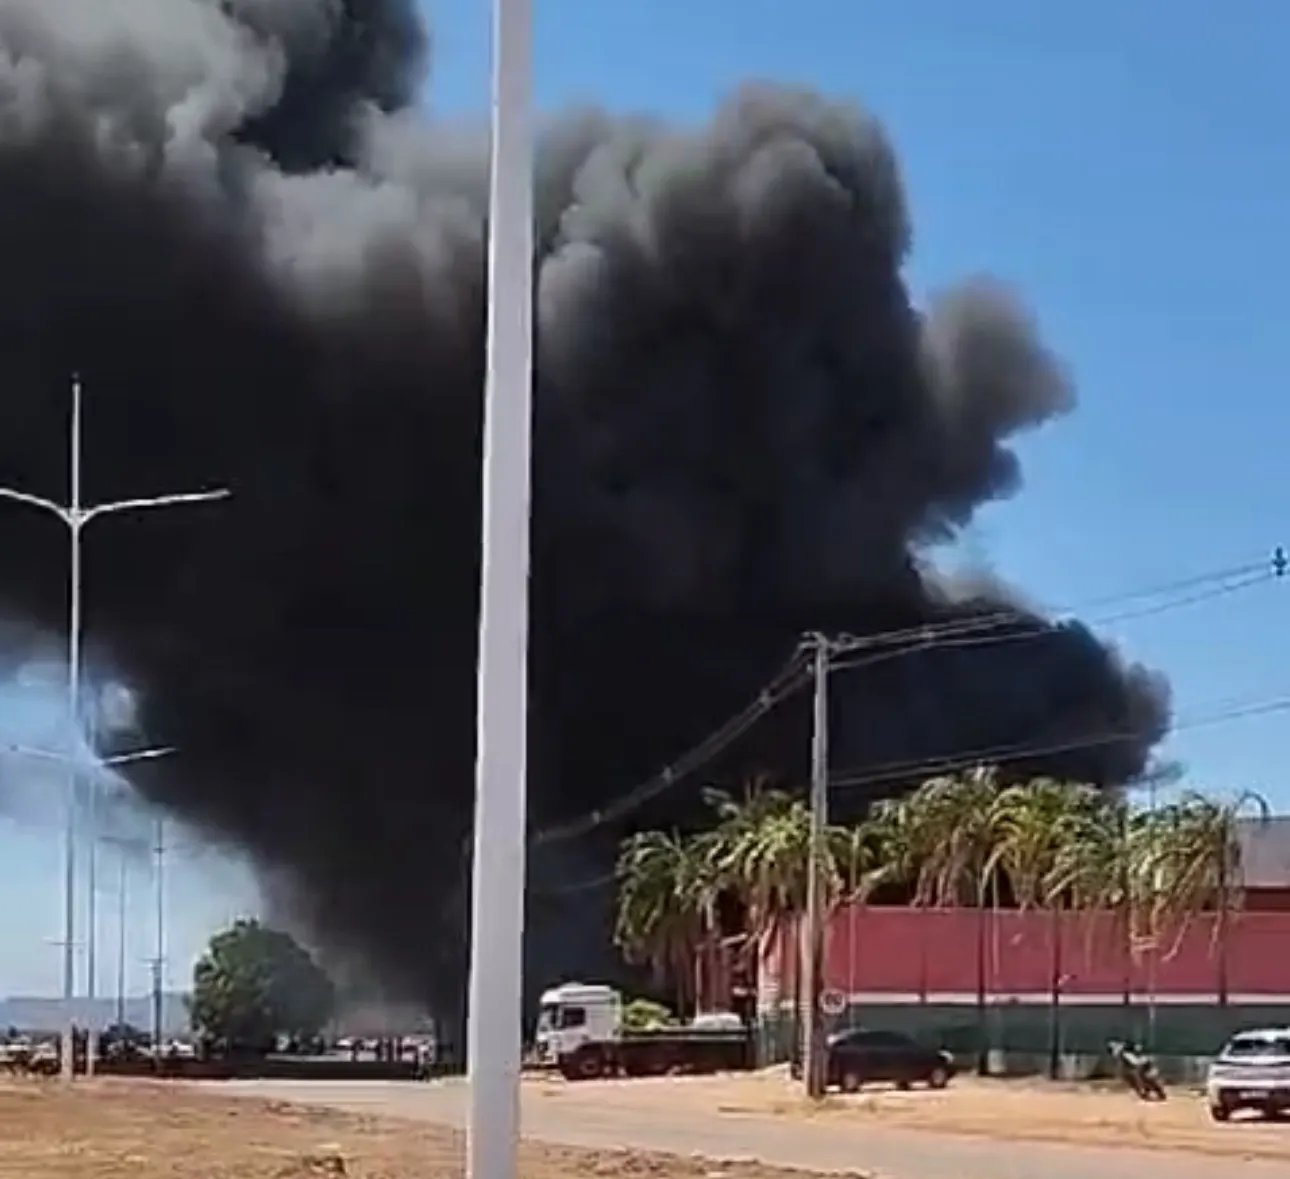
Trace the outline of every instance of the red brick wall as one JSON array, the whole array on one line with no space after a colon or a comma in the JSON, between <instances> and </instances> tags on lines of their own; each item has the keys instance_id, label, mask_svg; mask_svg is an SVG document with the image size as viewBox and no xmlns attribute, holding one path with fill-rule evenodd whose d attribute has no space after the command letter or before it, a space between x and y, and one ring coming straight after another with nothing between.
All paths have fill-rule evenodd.
<instances>
[{"instance_id":1,"label":"red brick wall","mask_svg":"<svg viewBox=\"0 0 1290 1179\"><path fill-rule=\"evenodd\" d=\"M1134 954L1128 950L1122 926L1114 914L1062 915L1058 921L1052 913L945 909L866 908L859 906L842 909L832 919L827 936L825 987L846 993L919 997L975 994L981 970L991 995L1042 995L1050 992L1054 973L1060 975L1063 995L1091 998L1153 992L1160 995L1290 996L1290 911L1247 910L1229 917L1225 936L1219 936L1213 916L1198 917L1183 928L1162 931L1155 949L1141 943ZM763 947L760 990L778 983L782 996L790 993L796 959L794 930L786 927L777 946Z\"/></svg>"}]
</instances>

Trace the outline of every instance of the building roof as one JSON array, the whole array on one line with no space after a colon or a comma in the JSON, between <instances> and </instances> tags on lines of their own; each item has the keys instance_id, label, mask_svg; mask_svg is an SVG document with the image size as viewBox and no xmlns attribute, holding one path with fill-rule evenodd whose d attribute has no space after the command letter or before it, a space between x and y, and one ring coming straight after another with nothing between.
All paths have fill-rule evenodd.
<instances>
[{"instance_id":1,"label":"building roof","mask_svg":"<svg viewBox=\"0 0 1290 1179\"><path fill-rule=\"evenodd\" d=\"M1239 835L1242 851L1241 873L1246 888L1290 888L1290 816L1275 816L1267 820L1242 820L1239 825Z\"/></svg>"}]
</instances>

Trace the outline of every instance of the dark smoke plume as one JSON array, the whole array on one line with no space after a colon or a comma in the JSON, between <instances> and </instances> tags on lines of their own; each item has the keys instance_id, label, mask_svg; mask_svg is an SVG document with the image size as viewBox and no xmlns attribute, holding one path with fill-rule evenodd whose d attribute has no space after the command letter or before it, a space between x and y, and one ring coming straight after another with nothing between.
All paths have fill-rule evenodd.
<instances>
[{"instance_id":1,"label":"dark smoke plume","mask_svg":"<svg viewBox=\"0 0 1290 1179\"><path fill-rule=\"evenodd\" d=\"M2 0L0 29L0 483L64 498L68 375L78 370L86 387L86 495L91 501L228 485L227 503L97 522L86 534L86 621L98 661L140 689L146 737L183 751L136 780L148 798L253 855L325 941L355 953L395 997L453 994L460 961L439 956L460 937L433 922L457 889L472 786L485 169L482 136L430 124L413 108L428 54L412 0ZM550 126L538 160L539 354L533 602L533 807L539 825L583 813L650 775L746 702L809 627L865 632L1012 608L997 592L946 594L914 559L1020 483L1011 437L1071 408L1071 391L1025 313L995 284L974 282L916 311L901 275L911 236L897 163L882 130L862 112L803 92L749 85L696 131L583 111ZM850 765L1110 732L1129 736L1043 761L1047 769L1110 785L1139 771L1168 724L1165 690L1075 626L1030 641L935 650L849 676L840 697L840 754ZM4 613L57 635L64 615L66 536L39 515L13 506L0 513ZM602 855L606 832L537 855L534 876L557 887ZM566 968L592 938L544 909L538 974ZM792 717L762 736L756 759L792 773L805 747ZM637 820L692 814L696 791L682 787Z\"/></svg>"}]
</instances>

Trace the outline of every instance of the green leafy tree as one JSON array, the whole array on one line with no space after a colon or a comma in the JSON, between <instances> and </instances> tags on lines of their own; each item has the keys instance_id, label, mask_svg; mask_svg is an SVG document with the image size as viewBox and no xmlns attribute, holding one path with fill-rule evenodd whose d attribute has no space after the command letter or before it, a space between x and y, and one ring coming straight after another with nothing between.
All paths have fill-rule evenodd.
<instances>
[{"instance_id":1,"label":"green leafy tree","mask_svg":"<svg viewBox=\"0 0 1290 1179\"><path fill-rule=\"evenodd\" d=\"M189 1004L192 1026L203 1038L231 1051L268 1051L280 1035L299 1041L316 1037L335 1013L336 992L332 981L307 951L288 934L252 920L241 920L214 936L194 968L193 989Z\"/></svg>"},{"instance_id":2,"label":"green leafy tree","mask_svg":"<svg viewBox=\"0 0 1290 1179\"><path fill-rule=\"evenodd\" d=\"M618 887L615 940L629 962L648 966L658 984L672 984L679 1010L687 1007L695 996L696 956L711 934L715 917L717 879L708 835L688 837L676 832L645 831L628 838L620 847L617 869Z\"/></svg>"}]
</instances>

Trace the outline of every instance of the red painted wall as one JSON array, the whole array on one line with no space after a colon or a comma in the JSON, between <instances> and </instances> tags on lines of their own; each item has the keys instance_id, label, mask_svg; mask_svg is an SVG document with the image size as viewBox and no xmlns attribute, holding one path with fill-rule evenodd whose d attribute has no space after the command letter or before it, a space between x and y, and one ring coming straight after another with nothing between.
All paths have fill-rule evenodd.
<instances>
[{"instance_id":1,"label":"red painted wall","mask_svg":"<svg viewBox=\"0 0 1290 1179\"><path fill-rule=\"evenodd\" d=\"M1290 886L1279 888L1263 888L1248 891L1245 902L1245 910L1252 912L1290 912Z\"/></svg>"},{"instance_id":2,"label":"red painted wall","mask_svg":"<svg viewBox=\"0 0 1290 1179\"><path fill-rule=\"evenodd\" d=\"M1133 994L1290 996L1290 911L1245 911L1228 917L1226 935L1218 936L1214 916L1199 917L1183 928L1163 931L1156 948L1140 944L1132 954L1125 943L1123 928L1116 915L1005 911L995 913L961 909L842 908L831 920L827 940L824 986L841 992L918 996L975 995L982 969L989 994L1049 994L1055 972L1061 977L1063 995L1088 997ZM786 927L777 944L763 947L760 990L777 983L785 999L792 992L797 932Z\"/></svg>"}]
</instances>

